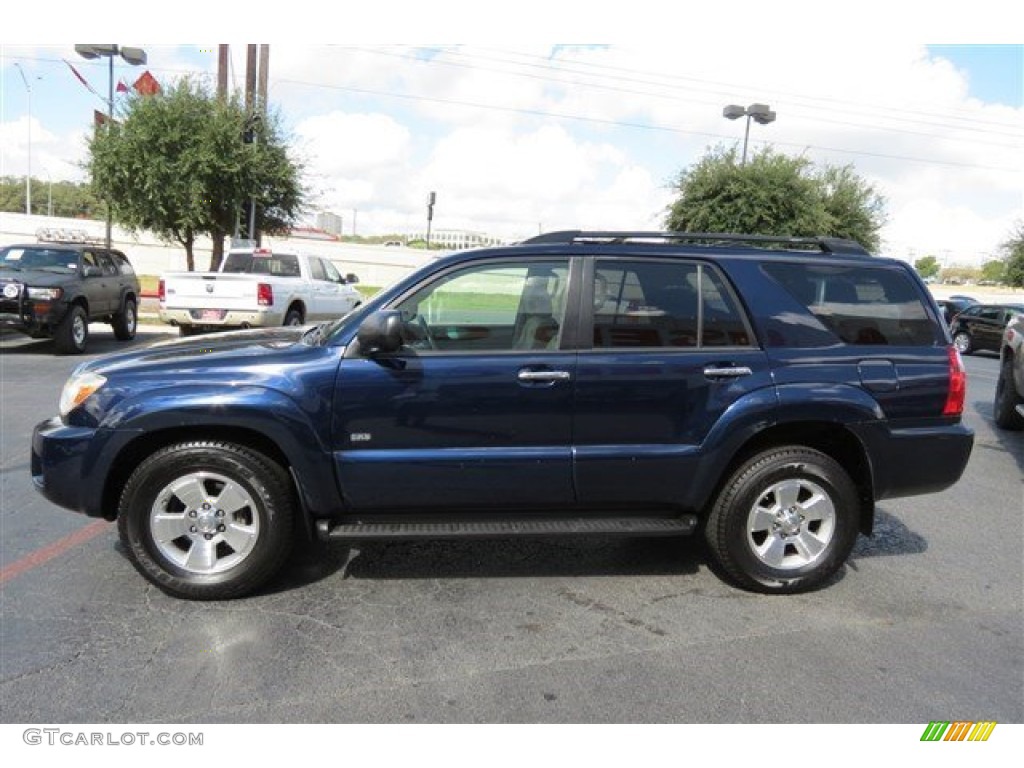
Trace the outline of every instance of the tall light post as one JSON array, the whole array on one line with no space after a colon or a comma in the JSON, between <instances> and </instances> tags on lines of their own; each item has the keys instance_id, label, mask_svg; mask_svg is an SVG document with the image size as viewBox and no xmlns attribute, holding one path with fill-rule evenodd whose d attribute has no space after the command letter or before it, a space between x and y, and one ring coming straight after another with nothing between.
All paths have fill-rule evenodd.
<instances>
[{"instance_id":1,"label":"tall light post","mask_svg":"<svg viewBox=\"0 0 1024 768\"><path fill-rule=\"evenodd\" d=\"M434 207L436 201L436 192L432 191L428 193L427 204L427 217L426 248L429 252L430 246L431 231Z\"/></svg>"},{"instance_id":2,"label":"tall light post","mask_svg":"<svg viewBox=\"0 0 1024 768\"><path fill-rule=\"evenodd\" d=\"M25 197L26 215L31 215L31 177L32 129L32 111L31 88L23 69L19 63L15 62L14 66L18 68L20 74L27 91L28 99L28 156L26 177L25 181L26 187Z\"/></svg>"},{"instance_id":3,"label":"tall light post","mask_svg":"<svg viewBox=\"0 0 1024 768\"><path fill-rule=\"evenodd\" d=\"M723 110L723 116L731 120L745 116L747 117L741 165L745 165L749 137L750 123L751 119L764 126L776 120L776 113L766 104L754 103L745 108L738 105L728 105Z\"/></svg>"},{"instance_id":4,"label":"tall light post","mask_svg":"<svg viewBox=\"0 0 1024 768\"><path fill-rule=\"evenodd\" d=\"M126 47L115 44L75 44L75 51L83 57L90 60L104 57L108 58L109 65L108 96L108 129L113 120L114 85L113 78L113 60L115 56L120 56L124 61L133 66L146 65L147 59L146 53L142 48ZM106 238L105 237L106 248L111 248L112 218L112 212L109 199L107 205Z\"/></svg>"}]
</instances>

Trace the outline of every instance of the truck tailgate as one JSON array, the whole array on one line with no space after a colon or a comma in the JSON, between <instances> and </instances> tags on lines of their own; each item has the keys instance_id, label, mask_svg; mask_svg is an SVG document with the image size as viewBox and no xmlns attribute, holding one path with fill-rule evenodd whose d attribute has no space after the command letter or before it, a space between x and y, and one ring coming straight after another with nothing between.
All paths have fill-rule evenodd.
<instances>
[{"instance_id":1,"label":"truck tailgate","mask_svg":"<svg viewBox=\"0 0 1024 768\"><path fill-rule=\"evenodd\" d=\"M165 285L165 303L168 307L183 308L257 309L258 283L268 281L265 276L228 273L187 273L175 274L164 275ZM276 278L274 282L280 282L282 278Z\"/></svg>"}]
</instances>

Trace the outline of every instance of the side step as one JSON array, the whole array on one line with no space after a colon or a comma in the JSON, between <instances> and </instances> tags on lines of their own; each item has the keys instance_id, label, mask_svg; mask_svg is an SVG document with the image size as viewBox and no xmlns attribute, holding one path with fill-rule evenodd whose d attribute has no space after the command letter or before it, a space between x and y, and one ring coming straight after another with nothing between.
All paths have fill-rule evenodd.
<instances>
[{"instance_id":1,"label":"side step","mask_svg":"<svg viewBox=\"0 0 1024 768\"><path fill-rule=\"evenodd\" d=\"M342 540L396 540L474 538L499 538L517 536L602 535L655 536L689 535L693 533L697 524L697 515L689 514L673 518L618 517L612 518L573 518L557 519L449 522L422 523L418 522L356 523L332 524L327 520L317 521L317 533L321 539Z\"/></svg>"}]
</instances>

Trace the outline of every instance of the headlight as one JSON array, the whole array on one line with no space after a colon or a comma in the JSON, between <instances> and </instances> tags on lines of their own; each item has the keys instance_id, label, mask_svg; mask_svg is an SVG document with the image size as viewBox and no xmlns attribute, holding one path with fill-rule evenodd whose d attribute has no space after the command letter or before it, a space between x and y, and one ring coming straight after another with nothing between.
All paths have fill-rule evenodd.
<instances>
[{"instance_id":1,"label":"headlight","mask_svg":"<svg viewBox=\"0 0 1024 768\"><path fill-rule=\"evenodd\" d=\"M63 294L63 289L58 287L56 288L39 288L29 287L27 290L27 297L34 299L41 299L53 301L60 299Z\"/></svg>"},{"instance_id":2,"label":"headlight","mask_svg":"<svg viewBox=\"0 0 1024 768\"><path fill-rule=\"evenodd\" d=\"M88 372L80 374L72 374L64 386L59 403L59 413L62 418L66 417L71 411L82 403L105 384L107 378L95 373Z\"/></svg>"}]
</instances>

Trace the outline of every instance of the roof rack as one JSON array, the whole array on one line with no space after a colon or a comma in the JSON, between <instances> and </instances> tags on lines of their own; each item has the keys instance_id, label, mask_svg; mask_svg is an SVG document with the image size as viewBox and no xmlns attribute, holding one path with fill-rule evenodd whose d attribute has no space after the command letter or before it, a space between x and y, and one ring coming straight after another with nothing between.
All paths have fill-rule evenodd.
<instances>
[{"instance_id":1,"label":"roof rack","mask_svg":"<svg viewBox=\"0 0 1024 768\"><path fill-rule=\"evenodd\" d=\"M72 245L90 244L99 245L105 242L103 238L90 235L87 231L82 229L48 228L43 227L36 230L36 238L39 243L65 244Z\"/></svg>"},{"instance_id":2,"label":"roof rack","mask_svg":"<svg viewBox=\"0 0 1024 768\"><path fill-rule=\"evenodd\" d=\"M854 255L871 255L861 244L853 240L833 237L795 237L764 235L750 235L727 233L624 231L592 231L569 230L545 233L525 240L519 244L620 244L628 242L649 244L696 243L712 245L750 244L755 246L772 245L781 245L802 250L815 248L824 253Z\"/></svg>"}]
</instances>

